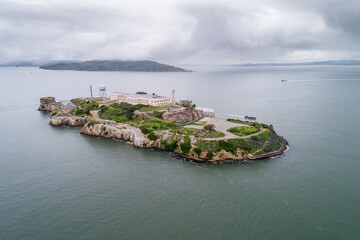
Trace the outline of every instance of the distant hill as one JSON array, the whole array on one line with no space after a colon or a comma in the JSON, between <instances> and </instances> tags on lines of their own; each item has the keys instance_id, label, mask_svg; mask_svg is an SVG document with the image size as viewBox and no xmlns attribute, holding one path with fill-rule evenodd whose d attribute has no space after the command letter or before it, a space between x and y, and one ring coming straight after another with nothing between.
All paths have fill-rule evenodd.
<instances>
[{"instance_id":1,"label":"distant hill","mask_svg":"<svg viewBox=\"0 0 360 240\"><path fill-rule=\"evenodd\" d=\"M84 61L86 62L68 63L60 63L44 65L40 67L41 69L54 70L65 70L86 71L131 71L154 72L186 72L187 70L180 68L155 62L156 61Z\"/></svg>"},{"instance_id":2,"label":"distant hill","mask_svg":"<svg viewBox=\"0 0 360 240\"><path fill-rule=\"evenodd\" d=\"M10 62L8 63L0 64L0 67L38 67L39 65L35 63L31 62Z\"/></svg>"}]
</instances>

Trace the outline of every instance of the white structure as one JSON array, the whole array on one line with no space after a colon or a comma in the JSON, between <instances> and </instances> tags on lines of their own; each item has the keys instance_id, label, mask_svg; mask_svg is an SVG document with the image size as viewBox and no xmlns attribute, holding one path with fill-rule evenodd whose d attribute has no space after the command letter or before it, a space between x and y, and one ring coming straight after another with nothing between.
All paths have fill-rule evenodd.
<instances>
[{"instance_id":1,"label":"white structure","mask_svg":"<svg viewBox=\"0 0 360 240\"><path fill-rule=\"evenodd\" d=\"M173 89L172 92L172 105L174 108L175 104L175 89Z\"/></svg>"},{"instance_id":2,"label":"white structure","mask_svg":"<svg viewBox=\"0 0 360 240\"><path fill-rule=\"evenodd\" d=\"M106 89L105 85L100 85L99 88L99 96L102 97L106 98L107 97L106 93Z\"/></svg>"},{"instance_id":3,"label":"white structure","mask_svg":"<svg viewBox=\"0 0 360 240\"><path fill-rule=\"evenodd\" d=\"M196 107L196 109L198 112L200 117L215 117L215 113L213 109L209 108Z\"/></svg>"},{"instance_id":4,"label":"white structure","mask_svg":"<svg viewBox=\"0 0 360 240\"><path fill-rule=\"evenodd\" d=\"M110 95L110 100L114 100L120 103L125 102L134 105L139 104L155 106L161 106L170 105L170 99L169 97L159 96L155 94L149 95L151 94L134 94L128 93L112 92Z\"/></svg>"}]
</instances>

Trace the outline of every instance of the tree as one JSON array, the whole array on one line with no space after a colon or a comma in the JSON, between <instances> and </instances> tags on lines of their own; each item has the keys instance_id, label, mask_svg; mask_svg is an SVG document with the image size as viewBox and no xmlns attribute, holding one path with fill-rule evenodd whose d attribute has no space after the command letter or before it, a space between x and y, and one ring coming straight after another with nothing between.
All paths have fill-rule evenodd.
<instances>
[{"instance_id":1,"label":"tree","mask_svg":"<svg viewBox=\"0 0 360 240\"><path fill-rule=\"evenodd\" d=\"M204 130L211 131L215 131L215 125L213 124L207 124L209 125L205 125L203 128Z\"/></svg>"}]
</instances>

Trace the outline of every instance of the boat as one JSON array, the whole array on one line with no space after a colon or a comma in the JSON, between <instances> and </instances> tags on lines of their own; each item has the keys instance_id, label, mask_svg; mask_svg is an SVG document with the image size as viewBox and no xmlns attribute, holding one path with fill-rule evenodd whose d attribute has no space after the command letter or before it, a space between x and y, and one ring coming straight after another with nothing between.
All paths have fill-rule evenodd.
<instances>
[{"instance_id":1,"label":"boat","mask_svg":"<svg viewBox=\"0 0 360 240\"><path fill-rule=\"evenodd\" d=\"M283 80L285 79L281 80L281 82L287 82L287 80Z\"/></svg>"},{"instance_id":2,"label":"boat","mask_svg":"<svg viewBox=\"0 0 360 240\"><path fill-rule=\"evenodd\" d=\"M245 118L246 119L252 120L256 120L256 117L252 116L250 116L246 115Z\"/></svg>"}]
</instances>

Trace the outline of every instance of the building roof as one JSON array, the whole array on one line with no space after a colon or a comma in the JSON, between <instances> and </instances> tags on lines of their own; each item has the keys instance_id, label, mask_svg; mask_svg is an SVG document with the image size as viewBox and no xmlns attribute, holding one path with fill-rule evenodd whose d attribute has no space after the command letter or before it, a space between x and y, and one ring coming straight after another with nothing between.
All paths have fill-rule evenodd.
<instances>
[{"instance_id":1,"label":"building roof","mask_svg":"<svg viewBox=\"0 0 360 240\"><path fill-rule=\"evenodd\" d=\"M196 107L196 110L199 110L205 112L214 112L214 109L201 107Z\"/></svg>"},{"instance_id":2,"label":"building roof","mask_svg":"<svg viewBox=\"0 0 360 240\"><path fill-rule=\"evenodd\" d=\"M143 94L129 93L113 92L111 93L113 93L121 95L126 97L135 98L142 98L149 99L164 98L168 98L168 97L156 95L147 94Z\"/></svg>"}]
</instances>

